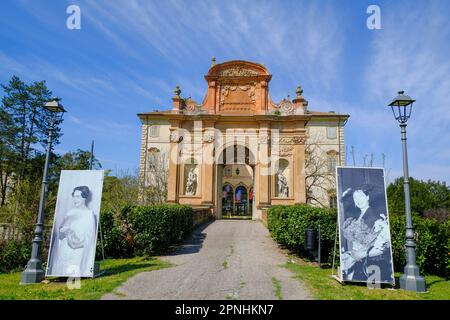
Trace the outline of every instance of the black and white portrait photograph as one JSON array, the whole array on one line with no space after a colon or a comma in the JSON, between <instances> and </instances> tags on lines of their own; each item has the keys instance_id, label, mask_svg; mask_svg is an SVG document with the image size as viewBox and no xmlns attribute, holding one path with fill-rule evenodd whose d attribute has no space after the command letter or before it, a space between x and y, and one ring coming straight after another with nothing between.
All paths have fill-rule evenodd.
<instances>
[{"instance_id":1,"label":"black and white portrait photograph","mask_svg":"<svg viewBox=\"0 0 450 320\"><path fill-rule=\"evenodd\" d=\"M96 243L104 173L104 170L63 170L61 174L58 192L47 267L46 276L55 276L92 277L95 258Z\"/></svg>"},{"instance_id":2,"label":"black and white portrait photograph","mask_svg":"<svg viewBox=\"0 0 450 320\"><path fill-rule=\"evenodd\" d=\"M371 168L337 167L337 191L339 203L338 210L340 245L341 279L345 281L383 283L394 283L390 231L385 189L384 168Z\"/></svg>"}]
</instances>

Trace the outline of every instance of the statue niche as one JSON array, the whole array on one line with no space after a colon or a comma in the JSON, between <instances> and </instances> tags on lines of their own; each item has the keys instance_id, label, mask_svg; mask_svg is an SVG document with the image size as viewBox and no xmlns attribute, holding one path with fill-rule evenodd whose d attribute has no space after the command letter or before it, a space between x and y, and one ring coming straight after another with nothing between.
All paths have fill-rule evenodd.
<instances>
[{"instance_id":1,"label":"statue niche","mask_svg":"<svg viewBox=\"0 0 450 320\"><path fill-rule=\"evenodd\" d=\"M184 176L185 194L185 195L190 196L194 196L197 194L198 188L198 171L197 164L193 163L188 163L190 164L185 164Z\"/></svg>"},{"instance_id":2,"label":"statue niche","mask_svg":"<svg viewBox=\"0 0 450 320\"><path fill-rule=\"evenodd\" d=\"M276 191L276 197L283 198L288 198L289 196L289 181L290 177L289 166L289 162L285 159L280 159L278 169L275 175Z\"/></svg>"}]
</instances>

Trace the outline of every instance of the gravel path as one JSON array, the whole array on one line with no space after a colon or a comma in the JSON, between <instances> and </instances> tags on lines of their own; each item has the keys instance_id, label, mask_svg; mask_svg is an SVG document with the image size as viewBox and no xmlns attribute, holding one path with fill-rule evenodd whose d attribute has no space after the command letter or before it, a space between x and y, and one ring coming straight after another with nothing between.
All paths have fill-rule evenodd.
<instances>
[{"instance_id":1,"label":"gravel path","mask_svg":"<svg viewBox=\"0 0 450 320\"><path fill-rule=\"evenodd\" d=\"M161 258L177 266L138 274L125 282L122 286L115 290L118 294L111 293L106 295L101 299L251 299L310 299L310 295L301 283L293 278L293 274L283 266L287 260L286 256L278 249L276 243L272 240L266 227L257 221L217 220L194 231L191 237L172 253Z\"/></svg>"}]
</instances>

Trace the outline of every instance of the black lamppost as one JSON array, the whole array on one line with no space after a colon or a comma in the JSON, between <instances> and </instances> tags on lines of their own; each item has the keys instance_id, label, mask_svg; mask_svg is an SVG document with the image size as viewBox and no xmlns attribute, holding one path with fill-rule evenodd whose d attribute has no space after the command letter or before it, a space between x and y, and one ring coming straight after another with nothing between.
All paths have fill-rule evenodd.
<instances>
[{"instance_id":1,"label":"black lamppost","mask_svg":"<svg viewBox=\"0 0 450 320\"><path fill-rule=\"evenodd\" d=\"M35 236L32 242L32 250L31 257L27 264L26 269L21 274L20 284L24 285L25 284L39 283L43 280L45 274L42 268L41 256L42 252L43 233L45 214L45 204L47 192L47 187L48 183L47 179L53 132L55 129L55 125L62 120L63 115L66 111L59 102L60 98L52 98L52 100L46 103L44 107L49 111L51 115L48 133L48 139L42 184L38 216L36 227L34 232Z\"/></svg>"},{"instance_id":2,"label":"black lamppost","mask_svg":"<svg viewBox=\"0 0 450 320\"><path fill-rule=\"evenodd\" d=\"M400 287L406 290L420 292L426 292L425 280L419 273L419 269L416 263L416 254L415 250L416 246L414 238L414 234L411 215L410 201L409 180L408 164L406 138L406 130L407 122L411 114L411 111L414 100L409 96L404 94L404 91L399 91L397 97L389 104L396 120L400 123L403 154L404 191L405 195L406 227L406 255L407 263L404 269L404 273L400 279Z\"/></svg>"}]
</instances>

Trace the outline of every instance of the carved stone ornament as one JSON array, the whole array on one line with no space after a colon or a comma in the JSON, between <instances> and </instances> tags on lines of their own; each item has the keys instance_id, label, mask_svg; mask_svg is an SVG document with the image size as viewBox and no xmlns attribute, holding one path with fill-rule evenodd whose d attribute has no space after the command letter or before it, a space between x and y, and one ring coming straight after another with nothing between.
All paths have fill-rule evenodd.
<instances>
[{"instance_id":1,"label":"carved stone ornament","mask_svg":"<svg viewBox=\"0 0 450 320\"><path fill-rule=\"evenodd\" d=\"M295 108L294 104L290 101L286 99L283 99L279 104L280 111L281 111L287 114L290 114L294 112Z\"/></svg>"},{"instance_id":2,"label":"carved stone ornament","mask_svg":"<svg viewBox=\"0 0 450 320\"><path fill-rule=\"evenodd\" d=\"M170 135L170 142L174 142L177 143L181 142L182 138L178 132L172 132Z\"/></svg>"},{"instance_id":3,"label":"carved stone ornament","mask_svg":"<svg viewBox=\"0 0 450 320\"><path fill-rule=\"evenodd\" d=\"M277 173L277 179L278 193L278 197L283 198L287 198L289 194L289 190L288 183L286 178L283 174L281 170L280 169Z\"/></svg>"},{"instance_id":4,"label":"carved stone ornament","mask_svg":"<svg viewBox=\"0 0 450 320\"><path fill-rule=\"evenodd\" d=\"M206 133L208 134L204 134L203 137L203 142L208 143L212 143L215 139L214 134Z\"/></svg>"},{"instance_id":5,"label":"carved stone ornament","mask_svg":"<svg viewBox=\"0 0 450 320\"><path fill-rule=\"evenodd\" d=\"M282 156L288 156L292 155L293 147L293 145L281 145L279 148L279 155Z\"/></svg>"},{"instance_id":6,"label":"carved stone ornament","mask_svg":"<svg viewBox=\"0 0 450 320\"><path fill-rule=\"evenodd\" d=\"M268 143L270 139L270 137L266 134L262 134L261 135L260 134L258 138L258 142L259 144Z\"/></svg>"},{"instance_id":7,"label":"carved stone ornament","mask_svg":"<svg viewBox=\"0 0 450 320\"><path fill-rule=\"evenodd\" d=\"M297 136L293 136L295 137L285 137L279 138L278 144L303 144L305 141L305 137Z\"/></svg>"},{"instance_id":8,"label":"carved stone ornament","mask_svg":"<svg viewBox=\"0 0 450 320\"><path fill-rule=\"evenodd\" d=\"M221 88L220 95L220 103L223 104L225 100L225 97L227 97L229 93L229 91L234 91L238 89L243 91L247 91L248 95L253 103L257 102L256 101L255 92L255 84L248 84L246 85L225 85Z\"/></svg>"},{"instance_id":9,"label":"carved stone ornament","mask_svg":"<svg viewBox=\"0 0 450 320\"><path fill-rule=\"evenodd\" d=\"M259 75L259 73L253 70L243 68L238 66L239 67L235 67L221 71L219 74L219 76L229 76L233 77L240 76L255 76Z\"/></svg>"}]
</instances>

